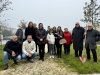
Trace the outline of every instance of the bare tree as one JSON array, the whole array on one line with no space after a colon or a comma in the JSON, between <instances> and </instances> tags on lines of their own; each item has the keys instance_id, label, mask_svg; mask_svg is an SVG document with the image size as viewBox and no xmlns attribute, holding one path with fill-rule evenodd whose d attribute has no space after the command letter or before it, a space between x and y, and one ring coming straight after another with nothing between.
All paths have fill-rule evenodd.
<instances>
[{"instance_id":1,"label":"bare tree","mask_svg":"<svg viewBox=\"0 0 100 75\"><path fill-rule=\"evenodd\" d=\"M87 2L85 3L84 12L84 19L80 20L87 23L88 22L92 22L92 23L96 29L96 25L99 25L100 23L100 5L98 4L98 0L90 0L90 2L88 4Z\"/></svg>"},{"instance_id":2,"label":"bare tree","mask_svg":"<svg viewBox=\"0 0 100 75\"><path fill-rule=\"evenodd\" d=\"M9 6L9 5L13 3L9 0L0 0L0 18L2 15L1 14L3 11L11 9ZM2 39L3 41L2 36L3 38L2 32L3 34L2 25L3 25L1 19L0 22L0 39L1 51L2 49ZM8 31L7 30L7 32L8 32ZM10 33L10 32L9 31L9 33Z\"/></svg>"},{"instance_id":3,"label":"bare tree","mask_svg":"<svg viewBox=\"0 0 100 75\"><path fill-rule=\"evenodd\" d=\"M20 27L23 25L25 25L26 27L27 21L23 20L20 20L20 23L17 25Z\"/></svg>"},{"instance_id":4,"label":"bare tree","mask_svg":"<svg viewBox=\"0 0 100 75\"><path fill-rule=\"evenodd\" d=\"M9 0L0 0L0 13L1 13L6 10L10 9L12 8L8 7L8 6L13 3Z\"/></svg>"}]
</instances>

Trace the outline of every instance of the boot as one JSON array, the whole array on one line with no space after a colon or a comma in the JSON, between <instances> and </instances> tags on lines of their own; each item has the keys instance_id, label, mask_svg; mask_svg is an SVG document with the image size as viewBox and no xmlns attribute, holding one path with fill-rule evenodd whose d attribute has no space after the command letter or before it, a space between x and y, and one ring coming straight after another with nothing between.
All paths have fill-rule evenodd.
<instances>
[{"instance_id":1,"label":"boot","mask_svg":"<svg viewBox=\"0 0 100 75\"><path fill-rule=\"evenodd\" d=\"M4 70L7 70L8 68L8 64L5 64L4 66Z\"/></svg>"},{"instance_id":2,"label":"boot","mask_svg":"<svg viewBox=\"0 0 100 75\"><path fill-rule=\"evenodd\" d=\"M42 61L44 61L44 58L42 58Z\"/></svg>"},{"instance_id":3,"label":"boot","mask_svg":"<svg viewBox=\"0 0 100 75\"><path fill-rule=\"evenodd\" d=\"M14 58L14 64L17 65L18 63Z\"/></svg>"}]
</instances>

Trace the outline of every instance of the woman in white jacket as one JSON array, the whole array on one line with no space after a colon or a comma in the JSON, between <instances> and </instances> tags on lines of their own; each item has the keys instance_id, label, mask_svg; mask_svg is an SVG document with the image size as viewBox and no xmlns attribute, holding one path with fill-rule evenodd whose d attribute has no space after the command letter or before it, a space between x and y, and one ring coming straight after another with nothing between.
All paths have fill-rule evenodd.
<instances>
[{"instance_id":1,"label":"woman in white jacket","mask_svg":"<svg viewBox=\"0 0 100 75\"><path fill-rule=\"evenodd\" d=\"M50 51L49 50L50 54L50 58L54 58L54 47L55 39L52 28L51 28L47 35L47 40L49 45L49 49Z\"/></svg>"}]
</instances>

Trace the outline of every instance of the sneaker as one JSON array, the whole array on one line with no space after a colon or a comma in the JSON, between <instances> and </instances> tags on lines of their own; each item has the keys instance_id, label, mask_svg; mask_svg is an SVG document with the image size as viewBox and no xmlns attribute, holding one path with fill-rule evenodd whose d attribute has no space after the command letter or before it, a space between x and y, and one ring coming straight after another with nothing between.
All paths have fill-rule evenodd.
<instances>
[{"instance_id":1,"label":"sneaker","mask_svg":"<svg viewBox=\"0 0 100 75\"><path fill-rule=\"evenodd\" d=\"M8 64L5 64L4 66L4 70L7 70L8 68Z\"/></svg>"},{"instance_id":2,"label":"sneaker","mask_svg":"<svg viewBox=\"0 0 100 75\"><path fill-rule=\"evenodd\" d=\"M49 57L52 58L52 56Z\"/></svg>"},{"instance_id":3,"label":"sneaker","mask_svg":"<svg viewBox=\"0 0 100 75\"><path fill-rule=\"evenodd\" d=\"M54 56L51 57L54 58Z\"/></svg>"}]
</instances>

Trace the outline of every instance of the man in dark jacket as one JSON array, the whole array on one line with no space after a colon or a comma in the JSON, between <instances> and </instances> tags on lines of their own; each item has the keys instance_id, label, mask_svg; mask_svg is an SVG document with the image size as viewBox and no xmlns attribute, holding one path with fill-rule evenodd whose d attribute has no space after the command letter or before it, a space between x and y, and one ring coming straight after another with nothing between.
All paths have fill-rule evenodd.
<instances>
[{"instance_id":1,"label":"man in dark jacket","mask_svg":"<svg viewBox=\"0 0 100 75\"><path fill-rule=\"evenodd\" d=\"M88 25L88 29L86 33L86 40L85 44L86 48L87 58L88 60L92 59L90 57L90 49L92 51L94 62L97 62L97 58L96 47L96 42L99 41L100 41L100 32L98 32L98 31L93 29L93 26L90 22Z\"/></svg>"},{"instance_id":2,"label":"man in dark jacket","mask_svg":"<svg viewBox=\"0 0 100 75\"><path fill-rule=\"evenodd\" d=\"M6 43L5 47L4 48L4 55L3 53L4 59L4 70L8 69L8 61L9 59L13 59L15 65L16 63L17 65L17 60L21 60L21 50L22 52L21 48L22 50L22 46L18 41L18 39L16 35L15 35L11 37L13 38L12 39Z\"/></svg>"},{"instance_id":3,"label":"man in dark jacket","mask_svg":"<svg viewBox=\"0 0 100 75\"><path fill-rule=\"evenodd\" d=\"M78 21L75 25L75 29L74 27L72 34L73 43L73 47L75 51L75 57L81 57L82 55L83 45L84 33L85 31L83 27L80 27L80 23L79 25Z\"/></svg>"},{"instance_id":4,"label":"man in dark jacket","mask_svg":"<svg viewBox=\"0 0 100 75\"><path fill-rule=\"evenodd\" d=\"M20 43L24 43L22 42L25 41L25 28L26 28L25 24L21 24L23 25L19 26L19 29L17 29L16 34L18 36L18 40Z\"/></svg>"},{"instance_id":5,"label":"man in dark jacket","mask_svg":"<svg viewBox=\"0 0 100 75\"><path fill-rule=\"evenodd\" d=\"M37 43L39 47L39 53L40 59L38 59L44 61L44 56L45 50L46 38L46 31L43 27L43 24L41 23L39 23L39 28L36 33L37 41Z\"/></svg>"}]
</instances>

